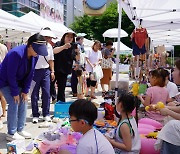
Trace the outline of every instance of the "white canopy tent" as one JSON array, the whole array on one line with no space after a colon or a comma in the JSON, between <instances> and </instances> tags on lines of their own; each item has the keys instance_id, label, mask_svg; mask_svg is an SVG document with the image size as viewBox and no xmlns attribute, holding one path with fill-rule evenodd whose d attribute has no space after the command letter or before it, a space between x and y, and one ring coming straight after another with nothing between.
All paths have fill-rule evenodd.
<instances>
[{"instance_id":1,"label":"white canopy tent","mask_svg":"<svg viewBox=\"0 0 180 154\"><path fill-rule=\"evenodd\" d=\"M111 29L106 30L102 35L103 35L103 37L115 38L118 38L118 28L113 28ZM125 31L121 29L121 36L119 37L127 37L128 35L126 31L125 33Z\"/></svg>"},{"instance_id":2,"label":"white canopy tent","mask_svg":"<svg viewBox=\"0 0 180 154\"><path fill-rule=\"evenodd\" d=\"M92 47L94 43L94 41L84 38L84 43L83 41L84 47Z\"/></svg>"},{"instance_id":3,"label":"white canopy tent","mask_svg":"<svg viewBox=\"0 0 180 154\"><path fill-rule=\"evenodd\" d=\"M149 34L149 35L154 42L158 41L161 37L163 38L167 36L170 37L180 37L180 29L179 31L180 23L180 1L178 0L166 0L162 2L162 0L140 0L142 1L136 0L121 0L122 2L122 6L124 10L130 19L134 24L137 28L141 23L142 27L146 28ZM168 41L169 43L170 41L173 46L173 38L169 38ZM152 31L155 30L155 33ZM156 35L158 32L158 36ZM161 41L165 41L165 39L163 40Z\"/></svg>"},{"instance_id":4,"label":"white canopy tent","mask_svg":"<svg viewBox=\"0 0 180 154\"><path fill-rule=\"evenodd\" d=\"M128 51L132 52L132 49L127 46L121 42L120 43L120 53L123 51ZM118 47L118 42L113 42L113 48L114 46L116 50ZM115 53L116 55L116 52Z\"/></svg>"},{"instance_id":5,"label":"white canopy tent","mask_svg":"<svg viewBox=\"0 0 180 154\"><path fill-rule=\"evenodd\" d=\"M17 17L0 9L0 35L2 35L3 39L3 41L18 42L22 42L24 38L31 35L31 32L35 32L37 31L36 27L30 23L28 22L22 21ZM33 28L34 26L35 28Z\"/></svg>"},{"instance_id":6,"label":"white canopy tent","mask_svg":"<svg viewBox=\"0 0 180 154\"><path fill-rule=\"evenodd\" d=\"M51 22L34 13L35 12L29 12L29 13L21 17L20 16L21 21L25 21L31 23L36 26L39 30L39 32L42 28L47 27L51 28L51 29L55 34L56 36L60 38L60 36L61 38L63 34L69 30L69 28L68 28L62 24L61 23L57 23Z\"/></svg>"}]
</instances>

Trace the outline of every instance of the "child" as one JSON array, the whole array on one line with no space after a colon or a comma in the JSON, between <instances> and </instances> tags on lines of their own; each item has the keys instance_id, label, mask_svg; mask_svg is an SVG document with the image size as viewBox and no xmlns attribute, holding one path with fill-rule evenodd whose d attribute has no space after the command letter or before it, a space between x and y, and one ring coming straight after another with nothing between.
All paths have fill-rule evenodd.
<instances>
[{"instance_id":1,"label":"child","mask_svg":"<svg viewBox=\"0 0 180 154\"><path fill-rule=\"evenodd\" d=\"M84 73L82 68L77 70L76 69L77 80L78 78L77 91L77 98L80 99L84 99L85 88L86 82L85 71Z\"/></svg>"},{"instance_id":2,"label":"child","mask_svg":"<svg viewBox=\"0 0 180 154\"><path fill-rule=\"evenodd\" d=\"M164 102L162 103L166 104L169 98L169 94L167 89L163 86L165 86L165 74L164 69L160 68L155 70L150 71L150 78L149 76L150 83L152 87L151 87L147 89L145 99L142 98L142 96L139 96L140 99L143 105L146 106L153 104L157 104L159 102ZM157 113L152 111L148 112L147 111L147 116L152 119L162 122L162 121L164 118L164 117Z\"/></svg>"},{"instance_id":3,"label":"child","mask_svg":"<svg viewBox=\"0 0 180 154\"><path fill-rule=\"evenodd\" d=\"M123 93L119 98L118 102L116 106L116 109L119 113L120 111L121 117L118 126L115 132L115 136L114 139L107 137L110 142L114 148L115 149L115 153L119 154L119 153L123 154L121 153L131 154L129 153L137 154L139 153L141 145L140 137L138 132L137 125L135 119L131 114L135 107L135 100L133 95L128 93Z\"/></svg>"},{"instance_id":4,"label":"child","mask_svg":"<svg viewBox=\"0 0 180 154\"><path fill-rule=\"evenodd\" d=\"M72 103L69 109L70 120L69 121L71 124L71 126L75 132L80 132L84 135L83 136L79 141L79 142L77 146L77 154L114 154L114 152L113 148L106 138L97 130L93 128L93 124L94 122L97 118L97 109L95 105L90 101L88 101L84 99L79 99Z\"/></svg>"}]
</instances>

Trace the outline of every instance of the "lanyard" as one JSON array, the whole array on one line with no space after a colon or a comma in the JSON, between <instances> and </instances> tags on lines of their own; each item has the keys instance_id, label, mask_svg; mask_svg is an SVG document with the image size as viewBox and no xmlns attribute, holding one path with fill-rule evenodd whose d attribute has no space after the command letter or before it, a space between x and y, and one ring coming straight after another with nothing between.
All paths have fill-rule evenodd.
<instances>
[{"instance_id":1,"label":"lanyard","mask_svg":"<svg viewBox=\"0 0 180 154\"><path fill-rule=\"evenodd\" d=\"M98 154L98 147L96 134L95 130L94 129L94 133L96 144L96 153Z\"/></svg>"}]
</instances>

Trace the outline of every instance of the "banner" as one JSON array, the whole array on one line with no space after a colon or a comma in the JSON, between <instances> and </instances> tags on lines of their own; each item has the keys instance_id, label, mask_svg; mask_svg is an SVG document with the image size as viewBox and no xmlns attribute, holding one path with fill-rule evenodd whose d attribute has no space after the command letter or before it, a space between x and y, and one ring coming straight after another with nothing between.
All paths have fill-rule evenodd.
<instances>
[{"instance_id":1,"label":"banner","mask_svg":"<svg viewBox=\"0 0 180 154\"><path fill-rule=\"evenodd\" d=\"M64 17L64 6L63 1L65 0L40 0L40 16L41 16L49 21L61 23L63 24L64 22L63 15Z\"/></svg>"}]
</instances>

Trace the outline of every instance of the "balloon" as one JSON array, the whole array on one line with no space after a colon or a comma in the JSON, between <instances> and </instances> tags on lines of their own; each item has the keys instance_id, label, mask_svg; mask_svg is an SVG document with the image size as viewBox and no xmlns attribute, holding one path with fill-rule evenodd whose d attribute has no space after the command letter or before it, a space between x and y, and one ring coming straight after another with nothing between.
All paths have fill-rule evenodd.
<instances>
[{"instance_id":1,"label":"balloon","mask_svg":"<svg viewBox=\"0 0 180 154\"><path fill-rule=\"evenodd\" d=\"M154 145L156 141L156 139L146 138L141 138L141 145L140 154L160 154L160 151L156 151L154 148Z\"/></svg>"},{"instance_id":2,"label":"balloon","mask_svg":"<svg viewBox=\"0 0 180 154\"><path fill-rule=\"evenodd\" d=\"M146 135L153 131L152 129L146 128L138 128L139 135L140 134L145 134Z\"/></svg>"},{"instance_id":3,"label":"balloon","mask_svg":"<svg viewBox=\"0 0 180 154\"><path fill-rule=\"evenodd\" d=\"M157 129L159 129L163 127L164 126L160 123L152 119L148 118L143 118L141 119L140 119L138 123L147 124L148 124L155 127Z\"/></svg>"},{"instance_id":4,"label":"balloon","mask_svg":"<svg viewBox=\"0 0 180 154\"><path fill-rule=\"evenodd\" d=\"M154 126L147 124L139 123L138 126L138 128L147 128L152 130L153 131L157 130L156 129Z\"/></svg>"}]
</instances>

